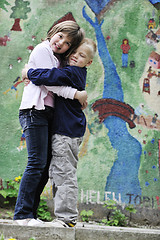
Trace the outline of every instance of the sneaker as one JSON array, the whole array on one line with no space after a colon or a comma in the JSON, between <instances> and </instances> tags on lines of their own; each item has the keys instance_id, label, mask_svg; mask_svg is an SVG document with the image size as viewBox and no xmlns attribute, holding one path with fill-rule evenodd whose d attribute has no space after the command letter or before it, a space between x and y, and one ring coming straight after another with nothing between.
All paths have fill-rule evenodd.
<instances>
[{"instance_id":1,"label":"sneaker","mask_svg":"<svg viewBox=\"0 0 160 240\"><path fill-rule=\"evenodd\" d=\"M56 219L51 222L46 223L44 224L49 226L56 227L67 227L65 228L75 227L76 223L77 222L71 221L73 222L65 222L61 220L57 219Z\"/></svg>"},{"instance_id":2,"label":"sneaker","mask_svg":"<svg viewBox=\"0 0 160 240\"><path fill-rule=\"evenodd\" d=\"M75 227L76 223L76 221L69 221L71 222L66 222L66 224L70 227Z\"/></svg>"},{"instance_id":3,"label":"sneaker","mask_svg":"<svg viewBox=\"0 0 160 240\"><path fill-rule=\"evenodd\" d=\"M44 222L39 219L30 219L28 222L27 226L40 226L44 225Z\"/></svg>"},{"instance_id":4,"label":"sneaker","mask_svg":"<svg viewBox=\"0 0 160 240\"><path fill-rule=\"evenodd\" d=\"M43 224L46 223L38 218L36 220Z\"/></svg>"},{"instance_id":5,"label":"sneaker","mask_svg":"<svg viewBox=\"0 0 160 240\"><path fill-rule=\"evenodd\" d=\"M30 219L20 219L18 220L14 220L14 224L15 223L18 225L23 226L27 226L28 223Z\"/></svg>"},{"instance_id":6,"label":"sneaker","mask_svg":"<svg viewBox=\"0 0 160 240\"><path fill-rule=\"evenodd\" d=\"M14 220L17 225L24 226L42 226L44 224L41 220L37 219L31 219L27 218L29 219L24 219Z\"/></svg>"}]
</instances>

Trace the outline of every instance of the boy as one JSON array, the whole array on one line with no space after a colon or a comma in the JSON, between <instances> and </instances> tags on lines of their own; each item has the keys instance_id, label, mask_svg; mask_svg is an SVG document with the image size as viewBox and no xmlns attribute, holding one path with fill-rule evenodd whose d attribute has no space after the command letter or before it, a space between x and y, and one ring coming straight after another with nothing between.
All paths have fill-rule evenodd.
<instances>
[{"instance_id":1,"label":"boy","mask_svg":"<svg viewBox=\"0 0 160 240\"><path fill-rule=\"evenodd\" d=\"M49 173L53 189L54 201L54 212L57 219L52 224L52 226L74 227L78 216L77 204L78 198L78 193L77 178L76 174L78 158L78 152L86 127L86 119L82 109L82 105L76 100L65 99L57 96L55 102L55 109L53 125L52 148L52 153L53 155L50 166ZM27 74L29 79L36 85L55 86L65 85L73 87L80 91L85 90L87 72L86 67L90 66L96 51L96 44L91 39L85 38L77 49L69 56L68 60L69 66L61 69L54 68L52 69L29 69ZM52 91L52 87L45 87L50 91Z\"/></svg>"}]
</instances>

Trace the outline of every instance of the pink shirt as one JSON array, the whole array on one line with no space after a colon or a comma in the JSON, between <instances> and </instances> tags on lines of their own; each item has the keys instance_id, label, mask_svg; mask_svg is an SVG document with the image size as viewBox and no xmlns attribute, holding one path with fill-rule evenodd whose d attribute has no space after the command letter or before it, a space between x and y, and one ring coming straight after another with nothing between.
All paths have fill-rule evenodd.
<instances>
[{"instance_id":1,"label":"pink shirt","mask_svg":"<svg viewBox=\"0 0 160 240\"><path fill-rule=\"evenodd\" d=\"M54 107L53 100L53 96L54 98L53 92L48 91L48 93L46 97L44 99L44 105L52 107Z\"/></svg>"},{"instance_id":2,"label":"pink shirt","mask_svg":"<svg viewBox=\"0 0 160 240\"><path fill-rule=\"evenodd\" d=\"M47 105L53 107L54 105L54 96L52 99L52 94L48 92L47 87L43 86L37 86L33 84L31 82L26 86L24 88L20 109L29 109L33 107L34 106L36 110L41 110L45 109L45 105ZM33 50L29 58L29 63L28 61L29 68L48 68L59 67L59 62L57 58L55 57L51 48L48 40L46 40L36 46ZM74 96L77 90L73 88L64 86L54 86L49 89L49 90L55 93L59 96L66 98L74 99Z\"/></svg>"}]
</instances>

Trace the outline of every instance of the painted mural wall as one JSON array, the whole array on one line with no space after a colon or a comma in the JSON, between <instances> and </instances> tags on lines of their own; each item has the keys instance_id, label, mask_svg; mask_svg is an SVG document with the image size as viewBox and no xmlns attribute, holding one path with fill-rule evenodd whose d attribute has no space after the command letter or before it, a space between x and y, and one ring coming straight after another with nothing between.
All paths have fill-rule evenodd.
<instances>
[{"instance_id":1,"label":"painted mural wall","mask_svg":"<svg viewBox=\"0 0 160 240\"><path fill-rule=\"evenodd\" d=\"M91 0L78 0L74 1L70 0L42 0L38 2L33 0L28 1L18 0L0 2L0 55L1 61L0 88L1 130L0 141L0 182L2 188L6 179L13 179L23 173L27 160L25 137L20 126L18 118L18 111L21 100L24 85L21 79L21 71L24 65L28 60L30 53L39 42L46 37L47 32L55 22L63 17L67 19L72 16L85 31L87 37L94 39L97 43L98 50L95 58L88 70L86 89L88 93L88 106L85 110L87 121L87 127L83 142L80 149L78 169L79 201L83 203L101 203L105 200L112 199L121 204L126 204L130 203L160 209L160 0L105 0L101 1ZM50 188L44 191L50 196Z\"/></svg>"}]
</instances>

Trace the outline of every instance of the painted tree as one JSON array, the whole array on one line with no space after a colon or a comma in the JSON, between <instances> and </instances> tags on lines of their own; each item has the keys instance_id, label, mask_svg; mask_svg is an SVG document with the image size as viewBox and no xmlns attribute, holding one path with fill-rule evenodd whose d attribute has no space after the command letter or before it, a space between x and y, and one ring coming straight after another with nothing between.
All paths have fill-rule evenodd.
<instances>
[{"instance_id":1,"label":"painted tree","mask_svg":"<svg viewBox=\"0 0 160 240\"><path fill-rule=\"evenodd\" d=\"M5 0L1 0L0 3L0 8L1 8L7 12L8 12L8 11L5 6L6 5L11 5Z\"/></svg>"},{"instance_id":2,"label":"painted tree","mask_svg":"<svg viewBox=\"0 0 160 240\"><path fill-rule=\"evenodd\" d=\"M15 6L14 6L11 8L13 12L11 13L10 18L11 18L15 19L14 23L11 29L13 31L22 31L21 27L20 26L20 20L23 19L23 20L27 19L27 13L31 11L31 9L32 8L28 7L30 3L27 1L19 0L15 0Z\"/></svg>"},{"instance_id":3,"label":"painted tree","mask_svg":"<svg viewBox=\"0 0 160 240\"><path fill-rule=\"evenodd\" d=\"M123 203L128 203L132 195L135 197L141 195L141 190L139 181L138 174L140 163L140 158L142 150L141 145L134 137L130 135L126 126L126 122L120 118L115 116L108 116L103 122L105 126L108 130L108 135L112 146L117 152L117 156L109 174L107 178L105 189L106 193L107 192L115 193L116 200L120 198ZM120 78L117 72L116 67L112 59L107 47L106 42L101 29L103 22L103 13L113 6L112 5L115 0L86 0L86 2L90 8L95 14L95 20L93 21L87 14L84 7L82 12L84 17L94 29L96 35L98 51L103 65L104 71L104 80L103 99L113 99L119 101L123 103L124 101L123 91ZM131 201L130 203L135 203Z\"/></svg>"}]
</instances>

